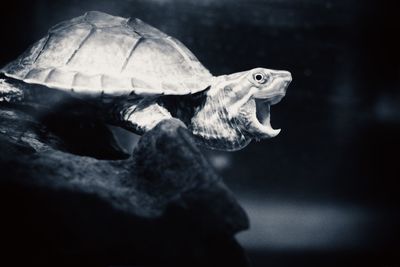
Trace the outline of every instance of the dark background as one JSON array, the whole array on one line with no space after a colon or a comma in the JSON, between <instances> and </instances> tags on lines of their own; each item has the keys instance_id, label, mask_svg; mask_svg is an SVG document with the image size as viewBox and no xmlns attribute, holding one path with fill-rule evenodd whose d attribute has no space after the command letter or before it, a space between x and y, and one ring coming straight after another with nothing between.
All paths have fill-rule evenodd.
<instances>
[{"instance_id":1,"label":"dark background","mask_svg":"<svg viewBox=\"0 0 400 267\"><path fill-rule=\"evenodd\" d=\"M393 1L268 0L261 1L231 0L192 0L184 1L174 0L66 1L37 0L33 1L12 1L2 6L0 16L1 33L0 50L0 66L16 57L35 41L42 37L51 26L63 20L78 16L89 10L97 10L125 17L137 17L175 37L186 45L215 76L260 67L289 70L292 74L293 81L284 100L272 108L272 126L283 129L277 138L250 144L247 148L235 153L208 152L210 160L232 188L249 214L252 228L238 236L255 266L325 266L329 265L360 266L400 266L399 251L399 188L400 112L400 40L399 4Z\"/></svg>"}]
</instances>

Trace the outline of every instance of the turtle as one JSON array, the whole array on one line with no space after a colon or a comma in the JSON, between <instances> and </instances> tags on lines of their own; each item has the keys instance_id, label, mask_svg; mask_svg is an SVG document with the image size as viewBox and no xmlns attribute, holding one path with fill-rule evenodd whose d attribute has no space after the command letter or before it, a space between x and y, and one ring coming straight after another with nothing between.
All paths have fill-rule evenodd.
<instances>
[{"instance_id":1,"label":"turtle","mask_svg":"<svg viewBox=\"0 0 400 267\"><path fill-rule=\"evenodd\" d=\"M280 129L273 129L270 123L270 106L276 104L285 96L287 88L292 79L291 72L258 67L250 70L224 75L214 76L200 62L188 48L176 39L137 18L125 18L97 11L89 11L82 15L57 24L48 31L47 35L35 43L17 58L0 69L0 101L22 101L34 86L40 86L50 90L63 92L88 102L96 103L105 121L110 124L119 126L139 135L146 133L163 120L175 120L190 131L198 144L217 150L233 151L242 149L254 139L272 138L279 134Z\"/></svg>"}]
</instances>

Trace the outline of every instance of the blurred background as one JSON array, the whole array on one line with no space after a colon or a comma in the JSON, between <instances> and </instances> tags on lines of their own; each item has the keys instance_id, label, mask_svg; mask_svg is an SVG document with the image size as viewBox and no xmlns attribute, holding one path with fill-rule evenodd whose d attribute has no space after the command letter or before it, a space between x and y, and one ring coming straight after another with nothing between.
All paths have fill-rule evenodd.
<instances>
[{"instance_id":1,"label":"blurred background","mask_svg":"<svg viewBox=\"0 0 400 267\"><path fill-rule=\"evenodd\" d=\"M215 168L234 192L250 217L251 229L237 236L255 266L400 266L399 223L400 190L398 181L400 169L400 41L399 4L394 1L344 0L186 0L64 0L60 1L44 0L20 1L16 0L2 6L0 13L1 31L0 66L14 59L31 44L45 35L49 28L60 21L81 15L86 11L96 10L127 17L137 17L182 41L214 75L225 74L261 67L288 70L292 73L293 81L284 100L272 108L272 126L283 129L277 138L252 143L240 152L228 153L205 151ZM134 137L119 131L122 143L131 148Z\"/></svg>"}]
</instances>

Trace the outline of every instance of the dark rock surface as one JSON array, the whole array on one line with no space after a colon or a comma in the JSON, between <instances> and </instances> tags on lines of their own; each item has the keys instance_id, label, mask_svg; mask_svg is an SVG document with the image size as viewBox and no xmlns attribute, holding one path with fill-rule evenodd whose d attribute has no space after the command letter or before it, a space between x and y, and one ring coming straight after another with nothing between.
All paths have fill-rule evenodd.
<instances>
[{"instance_id":1,"label":"dark rock surface","mask_svg":"<svg viewBox=\"0 0 400 267\"><path fill-rule=\"evenodd\" d=\"M1 219L0 237L1 249L0 265L17 266L22 264L48 266L122 266L247 266L248 262L244 252L235 239L234 234L249 227L246 214L194 144L190 134L175 121L165 121L142 137L132 156L126 159L126 154L118 145L111 132L101 122L70 117L60 120L47 118L61 118L56 114L51 114L44 119L35 115L36 106L18 106L2 104L0 108L0 197Z\"/></svg>"}]
</instances>

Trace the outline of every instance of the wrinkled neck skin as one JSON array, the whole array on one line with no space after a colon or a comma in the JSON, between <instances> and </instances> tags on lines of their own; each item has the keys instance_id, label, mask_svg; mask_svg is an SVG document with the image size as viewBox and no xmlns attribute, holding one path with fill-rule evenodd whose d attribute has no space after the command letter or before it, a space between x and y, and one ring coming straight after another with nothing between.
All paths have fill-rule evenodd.
<instances>
[{"instance_id":1,"label":"wrinkled neck skin","mask_svg":"<svg viewBox=\"0 0 400 267\"><path fill-rule=\"evenodd\" d=\"M213 149L229 151L233 151L241 149L250 143L251 139L245 135L244 131L238 126L238 122L236 118L229 118L229 112L227 108L230 104L231 97L228 95L233 93L232 89L228 84L224 85L224 76L220 76L215 78L214 82L206 93L206 99L203 106L197 107L188 127L196 138L196 140L199 144Z\"/></svg>"}]
</instances>

